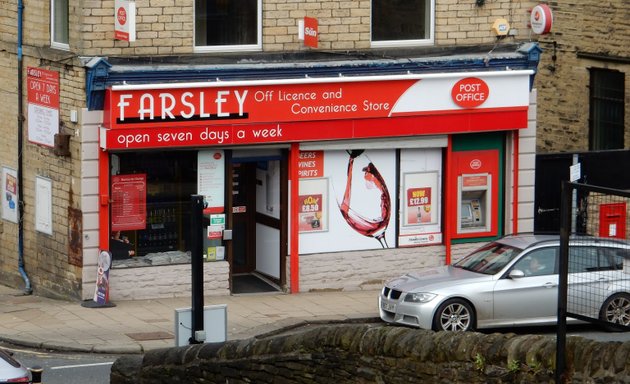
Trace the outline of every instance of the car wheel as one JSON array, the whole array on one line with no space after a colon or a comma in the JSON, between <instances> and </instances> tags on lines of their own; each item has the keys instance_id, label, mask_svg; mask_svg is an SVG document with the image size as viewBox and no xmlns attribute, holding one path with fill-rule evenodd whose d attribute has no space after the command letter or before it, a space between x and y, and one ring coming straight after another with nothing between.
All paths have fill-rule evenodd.
<instances>
[{"instance_id":1,"label":"car wheel","mask_svg":"<svg viewBox=\"0 0 630 384\"><path fill-rule=\"evenodd\" d=\"M475 321L475 315L470 304L464 300L458 299L453 299L445 302L439 306L434 317L433 324L433 329L437 331L468 331L474 329Z\"/></svg>"},{"instance_id":2,"label":"car wheel","mask_svg":"<svg viewBox=\"0 0 630 384\"><path fill-rule=\"evenodd\" d=\"M604 303L600 311L600 319L607 322L622 325L627 327L630 326L630 295L626 293L619 293L608 298ZM615 327L607 327L608 330L615 331L619 331L622 329Z\"/></svg>"}]
</instances>

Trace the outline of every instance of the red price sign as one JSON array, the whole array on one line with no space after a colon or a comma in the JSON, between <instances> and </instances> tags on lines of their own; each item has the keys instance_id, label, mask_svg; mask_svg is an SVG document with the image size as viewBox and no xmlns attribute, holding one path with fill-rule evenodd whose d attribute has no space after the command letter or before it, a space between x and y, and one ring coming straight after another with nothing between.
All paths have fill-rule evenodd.
<instances>
[{"instance_id":1,"label":"red price sign","mask_svg":"<svg viewBox=\"0 0 630 384\"><path fill-rule=\"evenodd\" d=\"M426 205L431 204L431 188L412 188L407 190L407 205L410 207Z\"/></svg>"}]
</instances>

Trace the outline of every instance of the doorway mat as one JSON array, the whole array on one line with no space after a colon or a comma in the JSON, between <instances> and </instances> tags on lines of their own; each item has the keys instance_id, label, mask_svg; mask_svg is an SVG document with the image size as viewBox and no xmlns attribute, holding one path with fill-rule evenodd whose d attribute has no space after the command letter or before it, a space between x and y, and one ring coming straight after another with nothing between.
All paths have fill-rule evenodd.
<instances>
[{"instance_id":1,"label":"doorway mat","mask_svg":"<svg viewBox=\"0 0 630 384\"><path fill-rule=\"evenodd\" d=\"M251 274L245 274L241 275L232 275L232 293L235 294L254 293L273 292L277 292L278 289L255 275Z\"/></svg>"}]
</instances>

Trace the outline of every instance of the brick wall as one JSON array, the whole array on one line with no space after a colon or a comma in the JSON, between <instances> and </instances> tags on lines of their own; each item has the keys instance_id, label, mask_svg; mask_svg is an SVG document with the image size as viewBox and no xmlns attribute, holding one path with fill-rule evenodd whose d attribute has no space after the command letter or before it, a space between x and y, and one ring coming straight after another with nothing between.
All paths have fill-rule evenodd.
<instances>
[{"instance_id":1,"label":"brick wall","mask_svg":"<svg viewBox=\"0 0 630 384\"><path fill-rule=\"evenodd\" d=\"M69 120L70 111L83 103L83 70L73 65L72 60L66 65L25 55L23 61L23 149L22 154L23 158L24 230L24 257L25 269L34 289L49 296L76 297L81 279L81 267L69 264L69 233L68 208L80 209L79 199L81 175L79 164L80 147L76 141L75 133L76 125ZM29 123L26 99L27 89L26 70L28 66L40 67L59 72L60 82L60 120L64 122L65 128L59 129L72 135L70 147L71 156L66 157L54 155L52 148L33 143L28 140L28 131ZM0 126L0 134L3 138L0 142L0 166L18 169L18 91L17 60L13 47L0 52L0 91L3 101L0 105L0 113L5 119ZM8 221L3 221L0 236L0 275L6 276L6 281L22 285L17 266L18 250L18 224ZM49 179L52 184L52 235L35 231L36 200L35 182L37 176Z\"/></svg>"},{"instance_id":2,"label":"brick wall","mask_svg":"<svg viewBox=\"0 0 630 384\"><path fill-rule=\"evenodd\" d=\"M588 68L603 68L626 72L625 91L626 104L625 119L626 124L625 137L625 149L630 148L630 131L627 127L630 120L630 79L627 75L630 71L628 60L630 56L630 11L627 0L612 0L605 2L594 0L550 1L554 16L554 23L551 33L540 38L541 47L544 51L542 55L536 80L536 85L539 91L539 103L538 110L539 132L537 143L539 152L561 152L584 151L589 149L589 79ZM579 58L578 52L607 56L622 60L598 60Z\"/></svg>"},{"instance_id":3,"label":"brick wall","mask_svg":"<svg viewBox=\"0 0 630 384\"><path fill-rule=\"evenodd\" d=\"M88 56L135 55L171 55L193 53L194 9L192 0L136 0L137 15L136 22L137 40L132 43L114 40L114 0L101 1L85 1L78 5L70 4L70 53ZM298 38L298 21L307 16L317 18L319 26L319 50L360 50L370 48L371 0L330 0L308 1L282 0L263 0L263 51L297 51L306 49ZM442 46L459 44L472 45L496 42L496 37L490 28L497 18L506 18L517 36L506 39L529 39L528 25L529 11L537 1L491 0L480 6L476 6L476 0L437 0L435 15L435 45ZM23 37L26 46L44 47L50 46L49 25L49 2L35 3L26 2L24 21L29 32ZM8 11L0 16L0 41L15 42L15 24L17 0L0 0L0 6Z\"/></svg>"}]
</instances>

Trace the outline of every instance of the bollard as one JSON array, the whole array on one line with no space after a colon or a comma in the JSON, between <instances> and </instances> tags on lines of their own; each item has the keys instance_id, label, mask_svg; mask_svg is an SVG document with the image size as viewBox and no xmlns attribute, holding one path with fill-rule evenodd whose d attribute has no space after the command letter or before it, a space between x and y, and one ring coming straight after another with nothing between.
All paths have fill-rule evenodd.
<instances>
[{"instance_id":1,"label":"bollard","mask_svg":"<svg viewBox=\"0 0 630 384\"><path fill-rule=\"evenodd\" d=\"M32 384L41 384L42 382L43 368L42 368L38 366L35 366L28 369L31 373L32 380Z\"/></svg>"}]
</instances>

